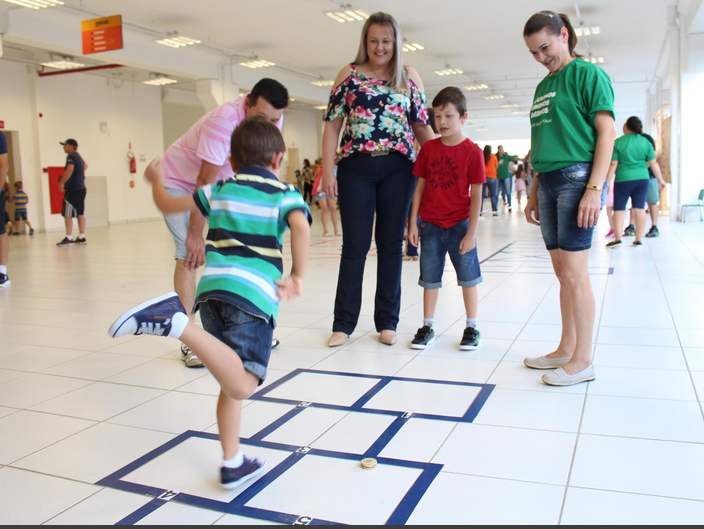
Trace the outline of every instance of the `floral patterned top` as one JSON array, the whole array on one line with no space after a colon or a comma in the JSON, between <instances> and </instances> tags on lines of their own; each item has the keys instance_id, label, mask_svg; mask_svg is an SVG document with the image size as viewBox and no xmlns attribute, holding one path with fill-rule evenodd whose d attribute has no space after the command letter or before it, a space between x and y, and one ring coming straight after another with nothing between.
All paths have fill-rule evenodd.
<instances>
[{"instance_id":1,"label":"floral patterned top","mask_svg":"<svg viewBox=\"0 0 704 529\"><path fill-rule=\"evenodd\" d=\"M413 81L409 79L410 94L404 91L395 92L385 81L368 78L359 71L356 65L352 64L350 76L341 84L332 90L325 120L329 121L346 117L347 121L337 158L337 162L357 152L399 152L415 163L416 155L414 146L415 136L411 126L413 122L428 124L429 120L425 95Z\"/></svg>"}]
</instances>

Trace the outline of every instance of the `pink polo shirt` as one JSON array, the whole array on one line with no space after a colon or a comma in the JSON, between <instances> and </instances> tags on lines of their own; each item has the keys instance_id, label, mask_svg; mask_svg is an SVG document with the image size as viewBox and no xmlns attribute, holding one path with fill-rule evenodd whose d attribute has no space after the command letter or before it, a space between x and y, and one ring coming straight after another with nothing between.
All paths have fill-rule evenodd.
<instances>
[{"instance_id":1,"label":"pink polo shirt","mask_svg":"<svg viewBox=\"0 0 704 529\"><path fill-rule=\"evenodd\" d=\"M203 161L222 167L217 177L217 181L229 178L234 174L229 162L229 158L231 154L231 136L240 123L246 119L245 110L246 96L235 101L224 104L203 117L182 137L169 147L163 158L163 164L165 175L164 181L165 187L191 193L196 192L197 178ZM280 131L283 124L283 116L277 125Z\"/></svg>"}]
</instances>

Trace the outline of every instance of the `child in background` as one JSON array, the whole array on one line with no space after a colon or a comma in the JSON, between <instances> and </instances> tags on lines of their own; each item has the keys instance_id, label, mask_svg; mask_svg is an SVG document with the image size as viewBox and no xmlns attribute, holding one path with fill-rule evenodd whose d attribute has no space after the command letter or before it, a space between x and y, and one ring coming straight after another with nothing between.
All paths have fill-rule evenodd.
<instances>
[{"instance_id":1,"label":"child in background","mask_svg":"<svg viewBox=\"0 0 704 529\"><path fill-rule=\"evenodd\" d=\"M15 206L15 229L14 236L19 236L20 232L19 231L20 221L23 221L29 229L29 234L30 236L34 235L34 230L31 224L28 220L27 213L27 205L29 201L27 194L23 190L23 186L22 182L15 182L14 186L15 188L15 192L12 197L12 201Z\"/></svg>"},{"instance_id":2,"label":"child in background","mask_svg":"<svg viewBox=\"0 0 704 529\"><path fill-rule=\"evenodd\" d=\"M310 242L310 211L295 186L278 181L285 146L284 141L276 126L262 118L246 119L232 135L231 164L237 175L227 180L201 188L192 196L171 198L163 186L163 173L160 160L154 160L144 175L152 183L155 202L163 213L190 212L210 218L205 271L198 288L195 310L200 310L205 331L191 322L176 292L147 302L125 313L110 329L110 336L145 335L167 336L180 340L194 352L221 385L217 414L224 459L221 471L221 483L224 488L233 489L264 472L265 460L244 456L239 445L242 402L252 396L266 378L280 300L294 298L302 293ZM282 281L284 233L291 227L292 269L289 277Z\"/></svg>"},{"instance_id":3,"label":"child in background","mask_svg":"<svg viewBox=\"0 0 704 529\"><path fill-rule=\"evenodd\" d=\"M519 208L521 207L523 193L527 191L526 180L525 182L526 176L525 171L523 165L519 165L516 171L515 177L516 183L515 188L517 192L517 200Z\"/></svg>"},{"instance_id":4,"label":"child in background","mask_svg":"<svg viewBox=\"0 0 704 529\"><path fill-rule=\"evenodd\" d=\"M413 174L418 177L409 224L409 241L415 245L421 244L421 271L420 286L424 288L424 323L411 344L411 349L425 349L435 341L434 319L447 253L449 253L462 288L467 316L467 324L459 349L465 351L478 349L481 337L478 327L478 286L482 279L476 244L476 236L480 213L483 184L486 183L484 153L464 135L461 129L467 118L466 99L459 88L449 87L441 91L433 102L436 126L442 137L426 143L421 150ZM421 218L420 233L417 225L419 214Z\"/></svg>"}]
</instances>

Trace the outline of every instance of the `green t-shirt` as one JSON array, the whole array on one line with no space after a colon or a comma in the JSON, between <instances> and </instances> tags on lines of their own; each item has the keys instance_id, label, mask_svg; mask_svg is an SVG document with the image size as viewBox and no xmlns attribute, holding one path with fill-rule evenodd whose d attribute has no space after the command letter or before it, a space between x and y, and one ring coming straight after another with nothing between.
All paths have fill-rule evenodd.
<instances>
[{"instance_id":1,"label":"green t-shirt","mask_svg":"<svg viewBox=\"0 0 704 529\"><path fill-rule=\"evenodd\" d=\"M581 59L575 59L561 71L544 79L537 88L533 106L531 110L532 139L531 160L536 172L542 173L560 170L578 163L593 162L598 135L595 125L596 116L598 111L608 111L614 114L614 91L610 78L601 68Z\"/></svg>"},{"instance_id":2,"label":"green t-shirt","mask_svg":"<svg viewBox=\"0 0 704 529\"><path fill-rule=\"evenodd\" d=\"M644 136L637 134L626 134L616 140L612 160L619 162L616 172L616 182L625 182L637 180L646 180L650 179L648 167L648 162L655 159L655 153L651 143Z\"/></svg>"},{"instance_id":3,"label":"green t-shirt","mask_svg":"<svg viewBox=\"0 0 704 529\"><path fill-rule=\"evenodd\" d=\"M519 157L505 153L502 157L497 155L498 163L497 174L497 178L502 180L507 179L511 177L510 170L510 162L516 162Z\"/></svg>"}]
</instances>

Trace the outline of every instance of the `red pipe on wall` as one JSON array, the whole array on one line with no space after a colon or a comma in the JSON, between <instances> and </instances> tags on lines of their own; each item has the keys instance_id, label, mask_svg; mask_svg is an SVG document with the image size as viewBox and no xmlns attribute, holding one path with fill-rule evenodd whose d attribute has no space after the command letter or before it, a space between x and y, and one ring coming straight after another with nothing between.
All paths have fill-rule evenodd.
<instances>
[{"instance_id":1,"label":"red pipe on wall","mask_svg":"<svg viewBox=\"0 0 704 529\"><path fill-rule=\"evenodd\" d=\"M111 65L107 65L91 67L74 69L64 70L55 72L45 73L39 73L40 77L52 76L68 74L80 73L92 71L121 68L125 66L122 65L113 64Z\"/></svg>"}]
</instances>

